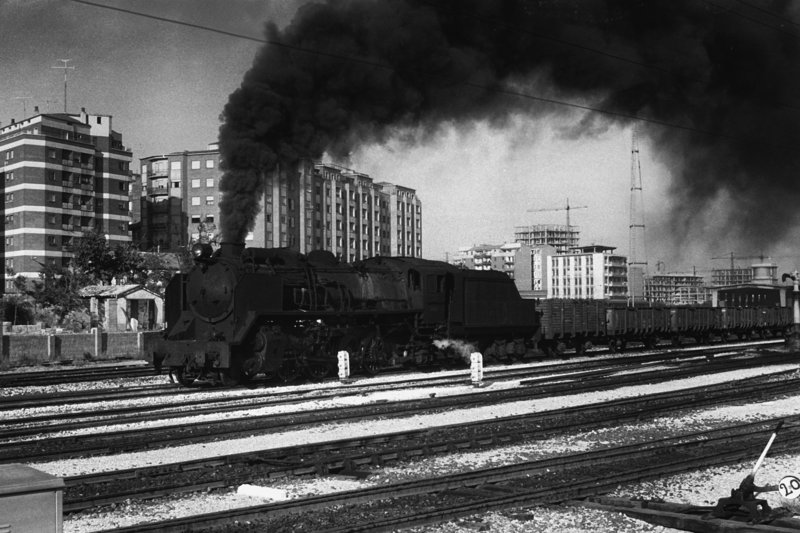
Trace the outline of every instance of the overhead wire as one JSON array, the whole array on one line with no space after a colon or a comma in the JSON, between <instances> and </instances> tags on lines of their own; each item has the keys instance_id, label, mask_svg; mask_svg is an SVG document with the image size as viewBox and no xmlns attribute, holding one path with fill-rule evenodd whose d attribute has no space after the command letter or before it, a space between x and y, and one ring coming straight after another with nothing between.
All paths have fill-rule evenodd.
<instances>
[{"instance_id":1,"label":"overhead wire","mask_svg":"<svg viewBox=\"0 0 800 533\"><path fill-rule=\"evenodd\" d=\"M75 3L95 7L183 26L278 47L297 52L325 57L358 64L390 71L395 71L393 66L352 56L343 55L292 45L275 40L260 38L208 26L104 4L87 0L67 0ZM737 137L671 122L613 110L551 98L543 97L509 89L505 89L466 81L456 83L476 89L498 93L548 104L557 105L637 121L644 122L713 137L725 138L732 140L744 140ZM709 0L705 0L707 4L722 7Z\"/></svg>"}]
</instances>

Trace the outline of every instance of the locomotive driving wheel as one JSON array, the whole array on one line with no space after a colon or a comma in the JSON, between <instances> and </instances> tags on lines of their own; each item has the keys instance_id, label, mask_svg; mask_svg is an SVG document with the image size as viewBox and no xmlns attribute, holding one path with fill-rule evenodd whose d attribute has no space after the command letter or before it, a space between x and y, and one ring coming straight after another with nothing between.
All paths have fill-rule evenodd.
<instances>
[{"instance_id":1,"label":"locomotive driving wheel","mask_svg":"<svg viewBox=\"0 0 800 533\"><path fill-rule=\"evenodd\" d=\"M379 338L374 338L367 344L363 346L361 367L366 374L373 376L379 373L383 366L383 341Z\"/></svg>"},{"instance_id":2,"label":"locomotive driving wheel","mask_svg":"<svg viewBox=\"0 0 800 533\"><path fill-rule=\"evenodd\" d=\"M310 362L306 365L305 372L306 374L311 381L319 382L322 381L330 374L331 370L330 365L324 362Z\"/></svg>"}]
</instances>

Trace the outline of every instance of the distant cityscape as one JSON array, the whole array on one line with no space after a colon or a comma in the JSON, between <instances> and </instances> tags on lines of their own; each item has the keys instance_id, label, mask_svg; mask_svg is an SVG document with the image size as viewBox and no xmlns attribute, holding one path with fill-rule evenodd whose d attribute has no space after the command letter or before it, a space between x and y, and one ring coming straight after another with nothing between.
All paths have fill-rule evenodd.
<instances>
[{"instance_id":1,"label":"distant cityscape","mask_svg":"<svg viewBox=\"0 0 800 533\"><path fill-rule=\"evenodd\" d=\"M123 144L122 134L112 129L111 115L95 114L40 113L36 107L32 116L0 128L0 182L4 187L1 252L5 266L5 292L13 292L15 276L36 277L45 264L68 268L74 243L87 231L102 233L110 243L132 243L143 251L176 252L198 242L219 243L221 152L215 142L202 149L140 157L138 174L130 168L135 155ZM343 261L354 261L377 255L423 257L422 203L414 189L382 181L374 181L369 175L330 163L304 161L291 168L283 168L266 177L260 211L245 244L257 247L288 247L304 254L314 249L329 250ZM462 268L499 270L510 275L525 298L564 298L697 304L712 301L714 286L777 284L777 265L762 261L745 268L714 269L709 280L698 274L648 273L640 262L614 252L617 247L593 244L581 246L578 226L543 224L516 227L513 239L499 245L485 244L459 248L447 261Z\"/></svg>"},{"instance_id":2,"label":"distant cityscape","mask_svg":"<svg viewBox=\"0 0 800 533\"><path fill-rule=\"evenodd\" d=\"M761 288L778 284L777 265L763 258L747 268L712 269L710 281L700 274L671 273L657 272L649 274L641 267L631 265L627 257L615 253L616 247L600 245L579 246L580 229L571 225L533 225L515 227L515 240L498 245L484 244L460 248L448 261L464 268L483 270L491 269L505 272L512 278L523 297L530 298L603 299L630 302L645 302L684 305L711 303L716 296L715 288L724 287ZM749 293L745 290L741 294L745 300ZM751 298L758 298L753 290Z\"/></svg>"}]
</instances>

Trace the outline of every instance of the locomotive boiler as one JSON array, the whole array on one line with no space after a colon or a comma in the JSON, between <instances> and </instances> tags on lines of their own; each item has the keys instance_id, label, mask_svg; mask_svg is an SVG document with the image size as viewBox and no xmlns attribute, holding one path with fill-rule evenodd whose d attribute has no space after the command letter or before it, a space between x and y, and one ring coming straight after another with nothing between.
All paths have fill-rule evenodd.
<instances>
[{"instance_id":1,"label":"locomotive boiler","mask_svg":"<svg viewBox=\"0 0 800 533\"><path fill-rule=\"evenodd\" d=\"M312 251L306 255L287 249L246 248L240 243L226 243L214 252L209 245L196 245L193 251L195 264L189 272L175 275L166 289L165 313L167 324L163 338L154 346L153 359L160 367L167 368L185 385L200 379L236 385L260 373L288 382L302 375L321 380L335 368L339 350L347 350L353 370L372 374L384 369L410 364L440 363L477 349L496 358L521 357L535 345L539 324L534 301L522 299L511 279L502 272L465 270L443 262L405 257L375 257L350 264L340 262L328 251Z\"/></svg>"}]
</instances>

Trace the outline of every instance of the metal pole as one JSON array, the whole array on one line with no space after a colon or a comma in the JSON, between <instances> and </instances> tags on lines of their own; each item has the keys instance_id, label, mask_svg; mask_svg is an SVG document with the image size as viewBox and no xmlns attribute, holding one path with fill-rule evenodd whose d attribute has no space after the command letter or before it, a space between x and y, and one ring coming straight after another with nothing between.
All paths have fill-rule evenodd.
<instances>
[{"instance_id":1,"label":"metal pole","mask_svg":"<svg viewBox=\"0 0 800 533\"><path fill-rule=\"evenodd\" d=\"M800 275L796 269L792 274L783 273L782 280L784 283L790 277L793 282L792 301L793 311L793 322L791 331L787 339L787 347L792 350L800 350Z\"/></svg>"},{"instance_id":2,"label":"metal pole","mask_svg":"<svg viewBox=\"0 0 800 533\"><path fill-rule=\"evenodd\" d=\"M71 61L71 59L61 59L58 61L62 61L64 63L63 66L55 66L50 68L60 69L64 69L64 113L67 114L67 70L69 69L73 70L76 68L73 66L67 66L67 62Z\"/></svg>"},{"instance_id":3,"label":"metal pole","mask_svg":"<svg viewBox=\"0 0 800 533\"><path fill-rule=\"evenodd\" d=\"M796 349L800 348L800 287L798 286L800 281L797 269L793 273L793 292L792 296L793 300L793 327L791 335L791 340L790 344L792 348Z\"/></svg>"},{"instance_id":4,"label":"metal pole","mask_svg":"<svg viewBox=\"0 0 800 533\"><path fill-rule=\"evenodd\" d=\"M780 421L775 429L772 434L766 446L754 467L751 473L752 476L754 476L760 467L776 437L778 432L782 427L785 421Z\"/></svg>"}]
</instances>

